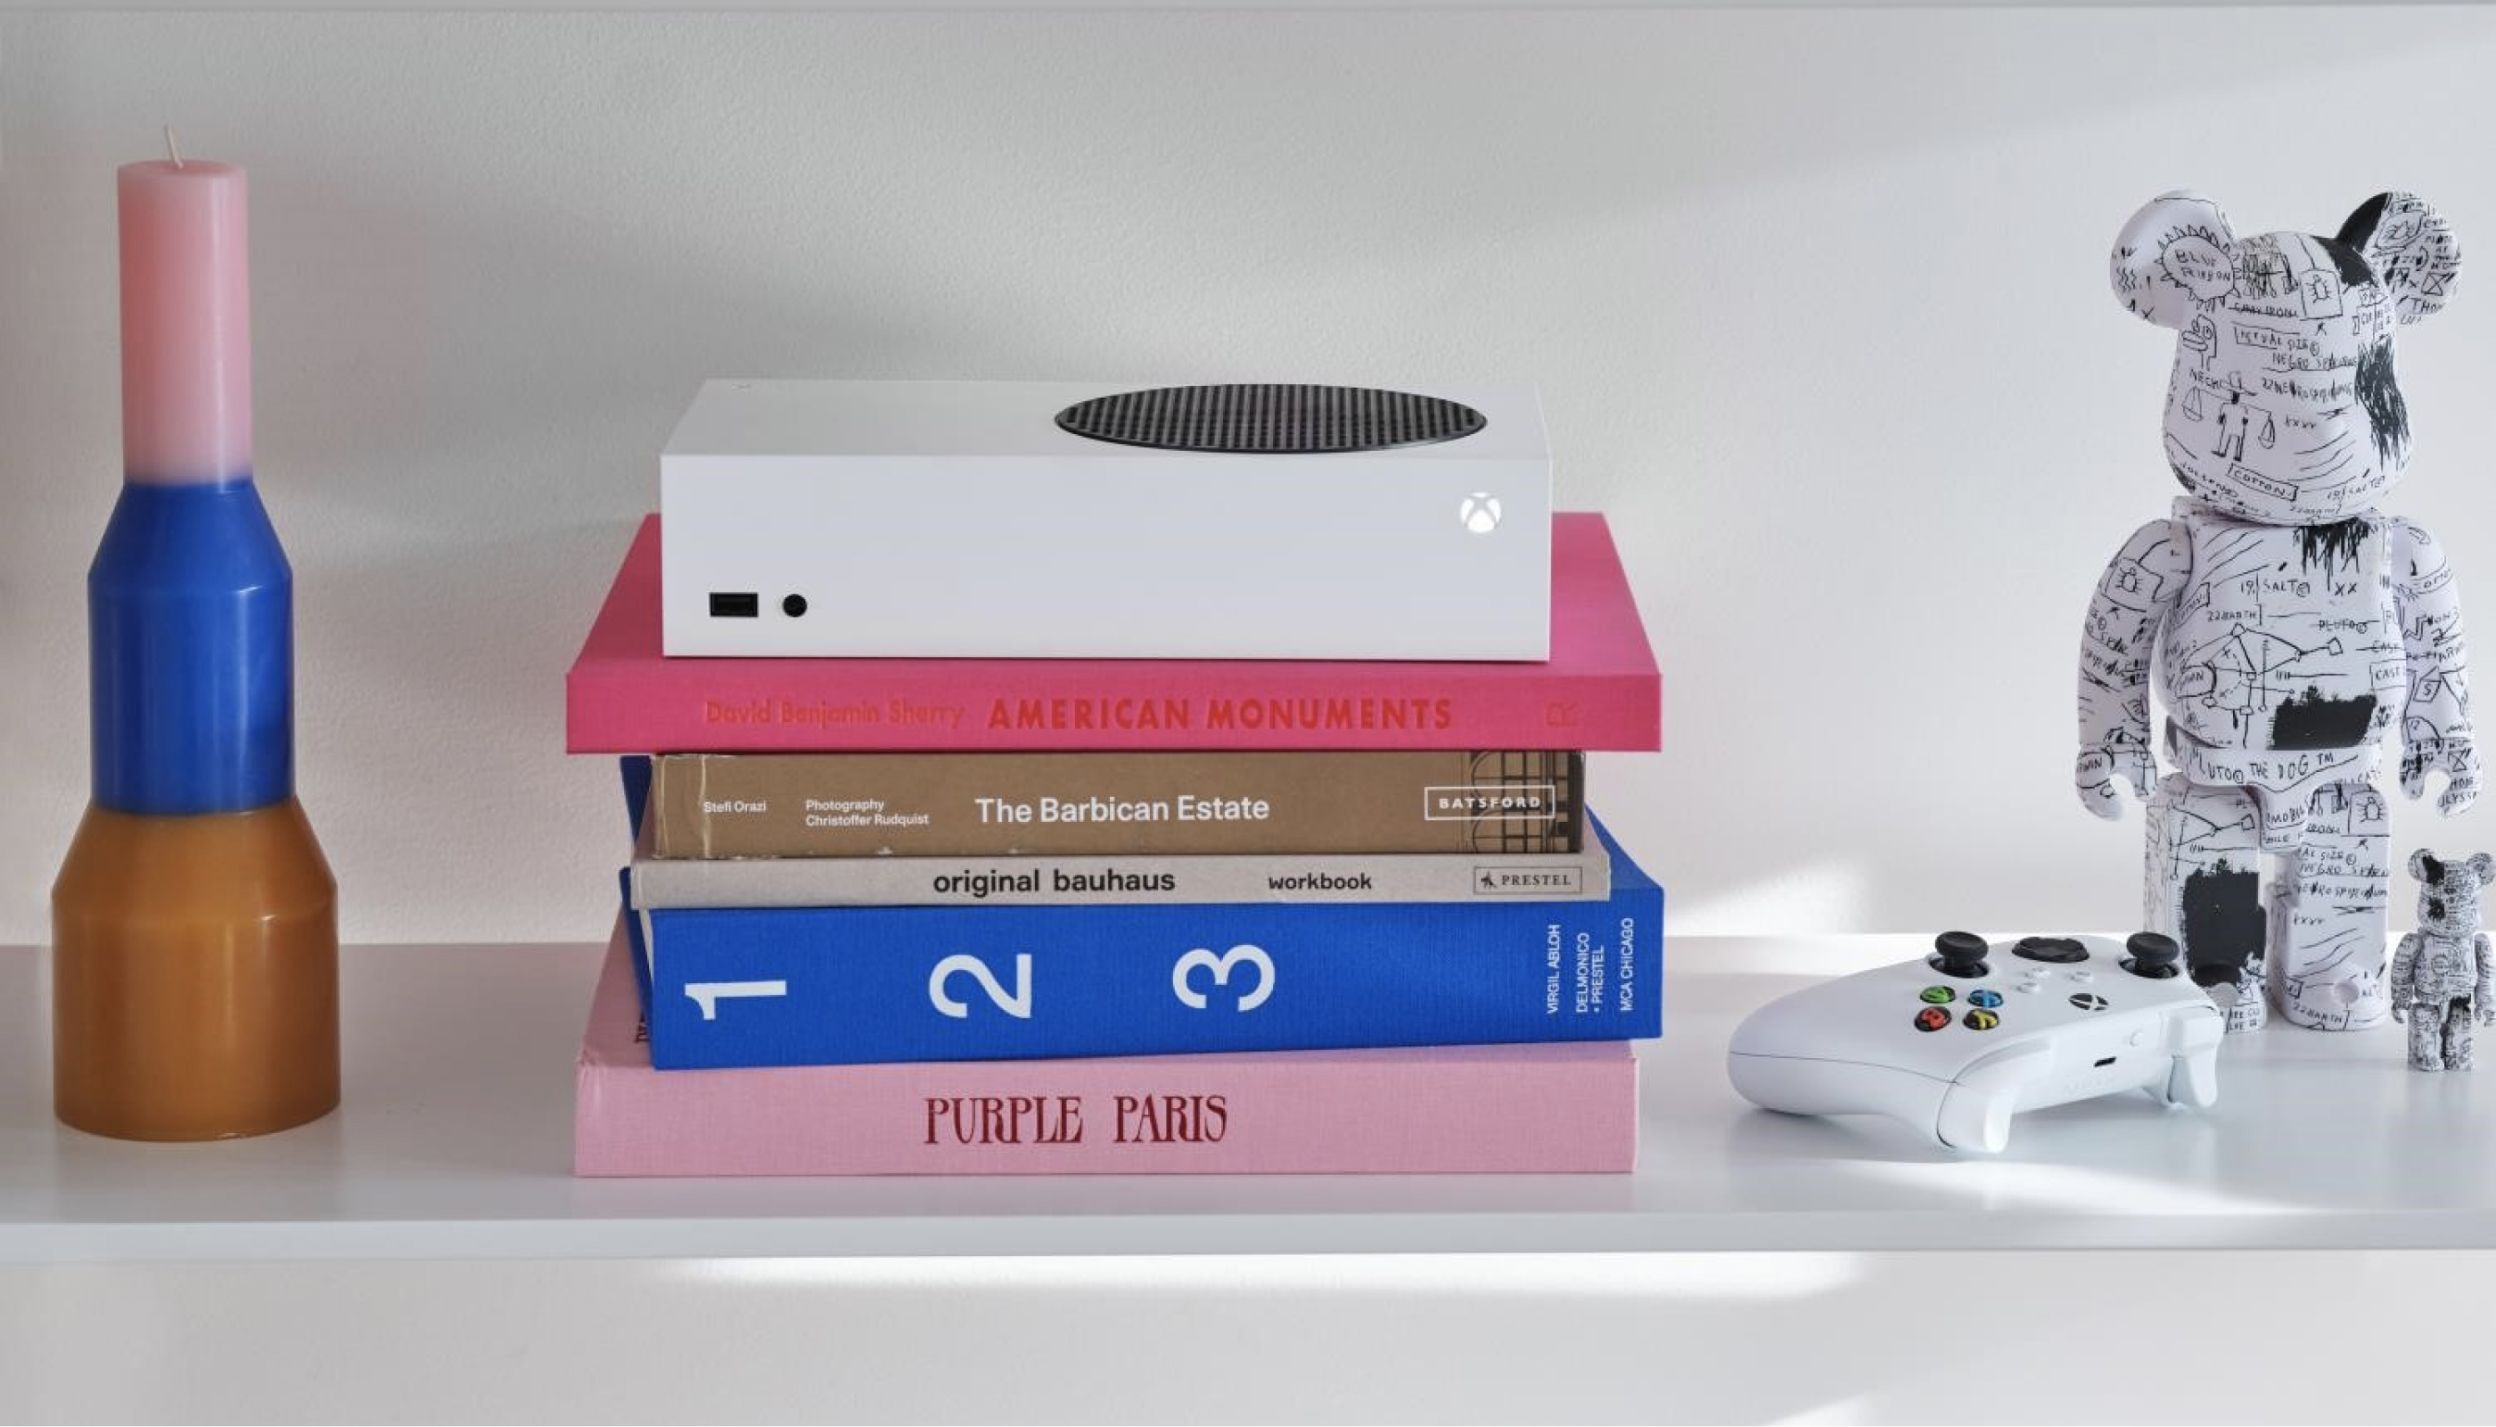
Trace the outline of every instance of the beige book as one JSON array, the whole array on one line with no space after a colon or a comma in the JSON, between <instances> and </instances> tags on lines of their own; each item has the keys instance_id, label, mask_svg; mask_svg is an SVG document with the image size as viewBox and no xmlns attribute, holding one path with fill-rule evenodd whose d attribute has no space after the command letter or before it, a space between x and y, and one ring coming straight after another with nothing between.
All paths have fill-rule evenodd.
<instances>
[{"instance_id":1,"label":"beige book","mask_svg":"<svg viewBox=\"0 0 2496 1427\"><path fill-rule=\"evenodd\" d=\"M1452 751L670 755L655 758L650 810L652 850L664 858L1346 853L1574 853L1586 846L1582 753Z\"/></svg>"}]
</instances>

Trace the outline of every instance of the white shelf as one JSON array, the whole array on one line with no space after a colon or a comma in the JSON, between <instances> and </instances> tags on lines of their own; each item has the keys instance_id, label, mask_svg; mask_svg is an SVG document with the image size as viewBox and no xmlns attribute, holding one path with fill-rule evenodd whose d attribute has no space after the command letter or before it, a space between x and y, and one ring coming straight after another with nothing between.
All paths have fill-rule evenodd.
<instances>
[{"instance_id":1,"label":"white shelf","mask_svg":"<svg viewBox=\"0 0 2496 1427\"><path fill-rule=\"evenodd\" d=\"M2026 1116L2000 1161L1946 1159L1879 1121L1830 1122L1765 1115L1735 1098L1720 1071L1723 1042L1741 1013L1814 975L1900 958L1919 938L1855 938L1814 942L1684 941L1669 948L1668 1041L1646 1048L1643 1166L1629 1176L1248 1177L578 1181L567 1174L572 1060L599 950L585 945L353 948L345 961L349 1054L346 1109L317 1125L259 1140L179 1147L114 1143L62 1129L50 1119L43 956L23 948L0 958L0 1262L1520 1251L2496 1247L2496 1075L2424 1076L2407 1071L2395 1030L2333 1036L2278 1027L2225 1047L2221 1104L2211 1113L2164 1112L2140 1096Z\"/></svg>"},{"instance_id":2,"label":"white shelf","mask_svg":"<svg viewBox=\"0 0 2496 1427\"><path fill-rule=\"evenodd\" d=\"M332 13L375 12L452 13L605 12L612 13L893 12L1274 11L1293 12L1619 10L1818 10L2138 8L2143 0L115 0L113 9L127 11L226 11ZM2170 0L2166 8L2342 8L2416 4L2419 0ZM61 0L0 0L0 14L61 9Z\"/></svg>"}]
</instances>

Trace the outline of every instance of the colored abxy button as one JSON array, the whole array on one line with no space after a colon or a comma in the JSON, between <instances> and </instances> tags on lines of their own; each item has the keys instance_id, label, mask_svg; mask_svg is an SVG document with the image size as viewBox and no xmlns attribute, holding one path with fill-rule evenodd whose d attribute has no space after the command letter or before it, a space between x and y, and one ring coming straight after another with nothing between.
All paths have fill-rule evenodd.
<instances>
[{"instance_id":1,"label":"colored abxy button","mask_svg":"<svg viewBox=\"0 0 2496 1427\"><path fill-rule=\"evenodd\" d=\"M1989 989L1979 989L1972 992L1968 999L1970 1005L1988 1009L1997 1008L2004 1002L2000 992Z\"/></svg>"},{"instance_id":2,"label":"colored abxy button","mask_svg":"<svg viewBox=\"0 0 2496 1427\"><path fill-rule=\"evenodd\" d=\"M1937 1007L1929 1007L1916 1014L1915 1023L1921 1032L1935 1032L1947 1028L1951 1021L1949 1013Z\"/></svg>"},{"instance_id":3,"label":"colored abxy button","mask_svg":"<svg viewBox=\"0 0 2496 1427\"><path fill-rule=\"evenodd\" d=\"M1998 1013L1992 1010L1979 1008L1969 1010L1965 1015L1963 1023L1970 1029L1982 1031L1996 1028L2001 1020Z\"/></svg>"},{"instance_id":4,"label":"colored abxy button","mask_svg":"<svg viewBox=\"0 0 2496 1427\"><path fill-rule=\"evenodd\" d=\"M1927 1004L1936 1005L1948 1004L1954 1000L1956 995L1954 989L1946 986L1933 985L1923 988L1920 994L1920 999Z\"/></svg>"}]
</instances>

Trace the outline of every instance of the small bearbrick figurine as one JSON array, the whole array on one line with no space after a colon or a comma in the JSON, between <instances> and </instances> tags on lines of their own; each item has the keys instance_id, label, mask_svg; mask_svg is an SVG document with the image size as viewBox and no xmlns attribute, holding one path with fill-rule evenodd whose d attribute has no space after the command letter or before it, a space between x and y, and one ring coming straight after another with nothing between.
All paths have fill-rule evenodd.
<instances>
[{"instance_id":1,"label":"small bearbrick figurine","mask_svg":"<svg viewBox=\"0 0 2496 1427\"><path fill-rule=\"evenodd\" d=\"M2401 938L2391 971L2391 1016L2410 1025L2410 1067L2423 1071L2472 1069L2474 1026L2496 1023L2496 957L2482 925L2481 889L2496 879L2496 858L2482 851L2461 864L2448 863L2421 848L2409 859L2409 873L2420 881L2420 928Z\"/></svg>"},{"instance_id":2,"label":"small bearbrick figurine","mask_svg":"<svg viewBox=\"0 0 2496 1427\"><path fill-rule=\"evenodd\" d=\"M2147 801L2147 927L2176 938L2200 984L2238 988L2229 1026L2249 1030L2264 1021L2264 981L2285 1017L2309 1028L2348 1029L2380 1022L2391 1006L2383 983L2390 873L2382 767L2397 729L2402 790L2418 798L2431 771L2446 775L2439 810L2451 816L2476 799L2481 769L2470 729L2459 602L2442 549L2416 524L2377 508L2407 467L2411 421L2393 368L2395 330L2441 310L2459 273L2459 248L2444 218L2418 197L2395 191L2364 202L2332 237L2282 231L2240 239L2215 201L2177 192L2152 201L2125 226L2111 254L2111 285L2129 311L2179 334L2164 415L2164 453L2183 492L2169 515L2139 529L2102 574L2080 651L2077 783L2082 803L2102 818L2120 817L2119 784ZM2151 741L2152 685L2164 707L2167 774L2159 779ZM2280 859L2266 907L2258 886L2263 856Z\"/></svg>"}]
</instances>

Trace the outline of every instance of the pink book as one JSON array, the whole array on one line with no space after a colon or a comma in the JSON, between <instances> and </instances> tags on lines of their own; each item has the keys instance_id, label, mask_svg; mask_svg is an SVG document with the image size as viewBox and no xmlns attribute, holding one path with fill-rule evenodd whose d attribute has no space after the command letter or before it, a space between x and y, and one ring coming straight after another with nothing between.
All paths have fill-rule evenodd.
<instances>
[{"instance_id":1,"label":"pink book","mask_svg":"<svg viewBox=\"0 0 2496 1427\"><path fill-rule=\"evenodd\" d=\"M567 680L567 745L575 753L1014 749L1541 749L1652 751L1660 748L1660 678L1620 559L1600 514L1555 516L1551 659L1546 663L1304 661L666 658L661 655L658 518L645 519Z\"/></svg>"},{"instance_id":2,"label":"pink book","mask_svg":"<svg viewBox=\"0 0 2496 1427\"><path fill-rule=\"evenodd\" d=\"M628 944L620 923L596 991L578 1063L574 1173L587 1176L1628 1172L1637 1144L1637 1064L1627 1043L1609 1043L722 1070L655 1071L644 1043Z\"/></svg>"}]
</instances>

